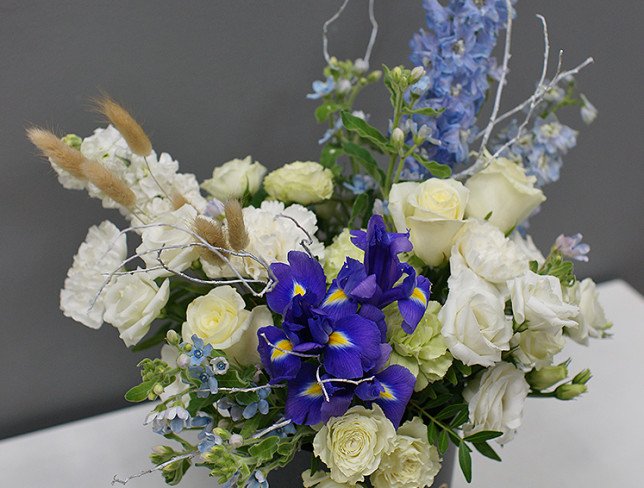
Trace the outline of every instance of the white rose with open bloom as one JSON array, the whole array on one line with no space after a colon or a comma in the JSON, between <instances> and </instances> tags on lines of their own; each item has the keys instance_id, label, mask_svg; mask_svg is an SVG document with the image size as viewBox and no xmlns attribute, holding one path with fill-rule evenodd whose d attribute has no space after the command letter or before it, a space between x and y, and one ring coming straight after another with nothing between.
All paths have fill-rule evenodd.
<instances>
[{"instance_id":1,"label":"white rose with open bloom","mask_svg":"<svg viewBox=\"0 0 644 488\"><path fill-rule=\"evenodd\" d=\"M376 470L380 464L382 456L393 448L392 442L396 435L396 431L392 423L386 417L379 406L374 404L370 410L362 406L355 406L350 409L341 417L332 417L321 429L316 435L313 442L314 454L320 458L330 470L330 476L335 482L354 484L362 481Z\"/></svg>"},{"instance_id":2,"label":"white rose with open bloom","mask_svg":"<svg viewBox=\"0 0 644 488\"><path fill-rule=\"evenodd\" d=\"M530 271L521 277L508 281L508 285L514 318L519 325L527 321L527 327L531 330L540 330L556 334L561 331L563 327L575 327L576 323L574 319L580 309L576 306L564 302L561 285L558 278L548 275L540 275Z\"/></svg>"},{"instance_id":3,"label":"white rose with open bloom","mask_svg":"<svg viewBox=\"0 0 644 488\"><path fill-rule=\"evenodd\" d=\"M252 195L259 190L262 180L267 171L266 167L258 162L252 162L251 155L243 159L235 159L225 163L213 170L212 178L204 181L200 186L215 198L224 201L228 199L240 199L247 193Z\"/></svg>"},{"instance_id":4,"label":"white rose with open bloom","mask_svg":"<svg viewBox=\"0 0 644 488\"><path fill-rule=\"evenodd\" d=\"M510 363L502 362L484 372L468 383L463 392L463 396L469 405L469 423L464 426L464 434L468 435L487 430L503 432L504 434L495 440L500 444L504 444L512 440L522 421L524 404L530 389L523 373Z\"/></svg>"},{"instance_id":5,"label":"white rose with open bloom","mask_svg":"<svg viewBox=\"0 0 644 488\"><path fill-rule=\"evenodd\" d=\"M64 315L93 329L97 329L102 325L105 308L104 301L104 293L97 296L106 279L105 273L119 272L119 267L127 255L127 246L125 234L120 234L119 229L112 223L104 220L100 225L90 227L84 242L80 246L65 280L64 287L60 294L60 307Z\"/></svg>"},{"instance_id":6,"label":"white rose with open bloom","mask_svg":"<svg viewBox=\"0 0 644 488\"><path fill-rule=\"evenodd\" d=\"M505 288L506 281L524 274L528 271L529 267L528 261L516 244L506 237L498 228L487 222L473 219L469 221L457 235L452 249L451 268L452 275L456 272L454 268L455 263L463 264L483 279L500 287Z\"/></svg>"},{"instance_id":7,"label":"white rose with open bloom","mask_svg":"<svg viewBox=\"0 0 644 488\"><path fill-rule=\"evenodd\" d=\"M541 190L535 187L536 177L526 175L523 167L507 158L497 158L490 161L487 167L469 178L465 185L470 191L470 196L466 211L466 216L482 219L488 217L488 221L499 228L505 233L525 220L546 198Z\"/></svg>"},{"instance_id":8,"label":"white rose with open bloom","mask_svg":"<svg viewBox=\"0 0 644 488\"><path fill-rule=\"evenodd\" d=\"M311 469L302 472L303 487L306 488L360 488L364 485L356 484L338 483L329 477L329 473L321 471L317 471L313 476L311 473Z\"/></svg>"},{"instance_id":9,"label":"white rose with open bloom","mask_svg":"<svg viewBox=\"0 0 644 488\"><path fill-rule=\"evenodd\" d=\"M242 365L257 365L261 364L261 359L258 352L258 339L257 332L259 328L274 325L273 316L269 309L264 304L256 307L251 311L247 327L237 342L233 344L225 350L228 359Z\"/></svg>"},{"instance_id":10,"label":"white rose with open bloom","mask_svg":"<svg viewBox=\"0 0 644 488\"><path fill-rule=\"evenodd\" d=\"M165 279L160 288L151 278L139 273L119 276L106 290L104 299L105 307L104 321L119 329L120 337L128 347L137 344L149 330L152 322L159 316L162 309L167 303L169 296L169 280Z\"/></svg>"},{"instance_id":11,"label":"white rose with open bloom","mask_svg":"<svg viewBox=\"0 0 644 488\"><path fill-rule=\"evenodd\" d=\"M430 487L441 467L439 454L436 448L428 442L427 433L427 427L420 418L416 417L406 422L399 428L396 436L393 441L393 450L383 455L380 466L370 478L374 488L405 488Z\"/></svg>"},{"instance_id":12,"label":"white rose with open bloom","mask_svg":"<svg viewBox=\"0 0 644 488\"><path fill-rule=\"evenodd\" d=\"M545 262L545 258L541 252L534 243L530 235L522 236L520 232L515 231L510 235L510 239L524 255L528 261L536 261L539 266L542 266Z\"/></svg>"},{"instance_id":13,"label":"white rose with open bloom","mask_svg":"<svg viewBox=\"0 0 644 488\"><path fill-rule=\"evenodd\" d=\"M169 248L161 251L160 258L167 267L174 271L180 272L188 268L199 257L198 248L189 244L195 243L195 239L191 234L191 225L197 215L197 211L191 205L184 205L179 209L161 216L152 223L156 226L143 229L141 237L142 242L136 250L137 254L141 255L148 268L159 267L157 250ZM147 273L152 278L171 275L172 273L163 269L158 269Z\"/></svg>"},{"instance_id":14,"label":"white rose with open bloom","mask_svg":"<svg viewBox=\"0 0 644 488\"><path fill-rule=\"evenodd\" d=\"M468 268L462 268L458 274L450 276L448 280L449 293L447 299L438 316L442 324L442 333L449 350L455 358L470 366L476 364L488 367L501 360L502 352L510 349L509 342L513 334L512 320L504 314L505 300L494 286L480 278Z\"/></svg>"},{"instance_id":15,"label":"white rose with open bloom","mask_svg":"<svg viewBox=\"0 0 644 488\"><path fill-rule=\"evenodd\" d=\"M227 284L213 289L207 294L196 298L188 305L186 312L186 320L183 324L182 329L183 341L192 342L192 336L196 335L207 344L211 344L213 348L224 351L237 344L242 338L245 332L249 329L251 320L251 312L246 310L244 301L240 294L232 287Z\"/></svg>"},{"instance_id":16,"label":"white rose with open bloom","mask_svg":"<svg viewBox=\"0 0 644 488\"><path fill-rule=\"evenodd\" d=\"M434 266L439 265L449 257L454 237L464 224L463 218L469 196L469 190L456 180L450 179L444 180L432 178L421 183L413 182L404 182L393 185L389 197L388 207L397 231L402 232L410 231L410 239L414 247L414 253L427 264Z\"/></svg>"},{"instance_id":17,"label":"white rose with open bloom","mask_svg":"<svg viewBox=\"0 0 644 488\"><path fill-rule=\"evenodd\" d=\"M267 175L264 181L265 190L271 198L287 203L296 203L307 205L321 202L330 198L333 193L333 175L331 171L315 161L302 162L298 161L283 166Z\"/></svg>"},{"instance_id":18,"label":"white rose with open bloom","mask_svg":"<svg viewBox=\"0 0 644 488\"><path fill-rule=\"evenodd\" d=\"M577 324L573 326L566 326L565 331L567 335L577 342L581 344L587 345L589 337L601 338L605 336L606 330L613 326L606 317L605 312L598 299L599 295L596 285L592 279L587 278L580 282L577 282L571 287L566 290L565 297L568 302L579 307L579 312L574 318Z\"/></svg>"}]
</instances>

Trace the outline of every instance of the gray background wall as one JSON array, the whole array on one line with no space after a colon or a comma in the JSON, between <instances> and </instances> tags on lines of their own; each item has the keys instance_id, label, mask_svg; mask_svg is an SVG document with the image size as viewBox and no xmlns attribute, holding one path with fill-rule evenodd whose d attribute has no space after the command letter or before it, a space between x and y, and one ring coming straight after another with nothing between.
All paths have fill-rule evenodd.
<instances>
[{"instance_id":1,"label":"gray background wall","mask_svg":"<svg viewBox=\"0 0 644 488\"><path fill-rule=\"evenodd\" d=\"M24 127L33 123L87 136L98 124L97 116L85 110L100 87L132 108L151 136L156 149L167 151L181 162L183 171L196 173L200 179L208 177L214 165L249 153L271 168L295 159L316 159L320 152L316 142L322 130L311 115L315 105L303 97L322 70L321 25L340 4L339 0L154 1L0 0L0 161L4 170L0 183L0 311L0 438L125 406L122 393L139 379L136 364L141 356L127 351L109 325L96 332L63 317L58 308L58 293L73 257L89 226L108 217L120 223L120 217L79 192L65 191L24 138ZM581 232L592 246L591 263L578 266L579 275L593 275L598 281L622 277L643 292L641 249L644 238L642 186L644 182L641 120L644 110L641 93L644 4L636 1L568 0L519 0L510 80L504 105L507 109L531 93L540 72L542 41L536 12L548 17L553 50L564 48L568 67L593 54L597 63L578 77L582 88L600 110L600 118L591 128L582 128L577 113L570 119L582 130L578 147L567 157L561 180L547 189L548 203L533 221L532 234L545 250L559 233ZM409 37L424 23L420 0L378 0L375 8L381 27L372 62L393 65L407 62ZM365 0L355 0L331 31L331 52L342 58L362 56L369 33ZM384 128L388 111L383 87L371 87L358 102Z\"/></svg>"}]
</instances>

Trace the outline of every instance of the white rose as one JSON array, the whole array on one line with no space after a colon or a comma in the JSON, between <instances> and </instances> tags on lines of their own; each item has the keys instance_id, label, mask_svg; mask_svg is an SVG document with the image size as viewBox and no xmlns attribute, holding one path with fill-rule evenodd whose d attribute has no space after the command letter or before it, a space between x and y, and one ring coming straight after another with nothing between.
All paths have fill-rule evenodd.
<instances>
[{"instance_id":1,"label":"white rose","mask_svg":"<svg viewBox=\"0 0 644 488\"><path fill-rule=\"evenodd\" d=\"M470 366L477 364L487 367L501 360L502 352L509 350L509 342L513 334L511 318L505 316L504 309L505 305L503 297L495 287L480 278L468 268L463 268L458 274L450 276L448 283L449 291L447 300L437 316L442 324L442 333L449 350L455 358Z\"/></svg>"},{"instance_id":2,"label":"white rose","mask_svg":"<svg viewBox=\"0 0 644 488\"><path fill-rule=\"evenodd\" d=\"M119 329L120 337L128 347L137 344L149 330L152 322L159 316L169 297L169 280L165 279L160 288L151 278L141 274L120 275L107 289L104 298L105 308L104 321Z\"/></svg>"},{"instance_id":3,"label":"white rose","mask_svg":"<svg viewBox=\"0 0 644 488\"><path fill-rule=\"evenodd\" d=\"M248 320L248 325L238 341L225 350L228 359L242 365L259 365L261 361L258 351L258 339L257 332L259 328L274 325L273 317L269 309L265 305L255 307L252 311Z\"/></svg>"},{"instance_id":4,"label":"white rose","mask_svg":"<svg viewBox=\"0 0 644 488\"><path fill-rule=\"evenodd\" d=\"M438 450L428 442L427 433L427 427L420 418L416 417L405 423L399 428L396 436L393 441L393 449L388 453L384 454L379 467L370 478L374 488L407 488L430 487L441 467Z\"/></svg>"},{"instance_id":5,"label":"white rose","mask_svg":"<svg viewBox=\"0 0 644 488\"><path fill-rule=\"evenodd\" d=\"M512 354L524 367L529 368L535 367L540 368L552 364L553 357L562 350L565 345L562 330L556 332L541 330L532 330L528 329L515 335L511 341L511 346L516 348Z\"/></svg>"},{"instance_id":6,"label":"white rose","mask_svg":"<svg viewBox=\"0 0 644 488\"><path fill-rule=\"evenodd\" d=\"M258 162L252 162L251 155L243 159L235 159L215 168L213 171L212 178L203 182L200 186L214 197L223 201L229 199L239 199L248 193L252 195L258 191L263 178L267 171L266 167Z\"/></svg>"},{"instance_id":7,"label":"white rose","mask_svg":"<svg viewBox=\"0 0 644 488\"><path fill-rule=\"evenodd\" d=\"M566 297L568 302L579 307L579 313L574 317L577 324L573 326L566 326L565 331L567 335L577 342L581 344L587 345L589 336L599 338L606 336L606 330L613 326L606 317L605 312L598 299L599 295L596 285L592 279L587 278L580 282L577 282L571 287L566 290Z\"/></svg>"},{"instance_id":8,"label":"white rose","mask_svg":"<svg viewBox=\"0 0 644 488\"><path fill-rule=\"evenodd\" d=\"M540 330L556 334L564 327L575 327L576 323L574 319L580 308L564 302L560 281L556 277L548 275L539 275L529 270L524 276L508 281L508 285L514 318L518 325L527 321L527 327L531 330Z\"/></svg>"},{"instance_id":9,"label":"white rose","mask_svg":"<svg viewBox=\"0 0 644 488\"><path fill-rule=\"evenodd\" d=\"M532 176L527 176L523 167L506 158L498 158L491 161L486 168L470 177L467 181L465 186L470 190L470 197L465 216L483 219L488 218L489 222L506 232L522 222L546 199L542 191L534 186L536 178Z\"/></svg>"},{"instance_id":10,"label":"white rose","mask_svg":"<svg viewBox=\"0 0 644 488\"><path fill-rule=\"evenodd\" d=\"M373 473L379 466L383 455L392 449L392 442L396 434L393 424L387 419L379 406L373 405L371 411L362 406L354 406L341 417L332 417L321 429L316 435L313 442L314 454L320 458L330 470L330 476L335 482L353 484L364 481L365 477Z\"/></svg>"},{"instance_id":11,"label":"white rose","mask_svg":"<svg viewBox=\"0 0 644 488\"><path fill-rule=\"evenodd\" d=\"M161 259L166 266L174 271L180 272L188 268L199 256L198 247L189 245L195 242L195 238L190 234L191 224L197 215L197 211L191 205L184 205L179 209L163 215L153 222L156 226L145 228L142 232L142 241L136 252L141 255L148 268L156 267L160 265L157 259L159 250L165 247L169 248L162 251L160 255ZM148 272L149 277L169 276L173 274L163 269Z\"/></svg>"},{"instance_id":12,"label":"white rose","mask_svg":"<svg viewBox=\"0 0 644 488\"><path fill-rule=\"evenodd\" d=\"M60 294L60 307L65 316L69 317L93 329L97 329L102 325L105 308L104 303L104 293L97 296L106 279L105 273L111 273L119 270L127 255L127 246L125 233L120 235L119 229L112 223L104 220L100 225L90 227L84 242L80 246L65 280L64 287Z\"/></svg>"},{"instance_id":13,"label":"white rose","mask_svg":"<svg viewBox=\"0 0 644 488\"><path fill-rule=\"evenodd\" d=\"M528 262L525 256L519 249L514 242L510 241L498 228L485 221L470 220L466 224L456 237L455 243L452 249L452 256L450 262L452 275L457 272L458 264L463 264L473 271L480 277L504 289L506 281L524 274L529 268Z\"/></svg>"},{"instance_id":14,"label":"white rose","mask_svg":"<svg viewBox=\"0 0 644 488\"><path fill-rule=\"evenodd\" d=\"M524 404L530 388L526 381L523 373L510 363L503 362L485 371L469 383L463 392L463 396L469 405L469 423L464 426L464 434L470 435L480 431L489 430L502 432L505 434L495 440L500 444L504 444L510 441L521 424Z\"/></svg>"},{"instance_id":15,"label":"white rose","mask_svg":"<svg viewBox=\"0 0 644 488\"><path fill-rule=\"evenodd\" d=\"M238 343L250 326L251 318L251 312L245 309L245 302L239 293L232 286L226 285L212 289L208 294L195 298L188 306L186 312L186 320L183 324L182 329L183 340L192 343L191 336L196 335L214 348L224 351Z\"/></svg>"},{"instance_id":16,"label":"white rose","mask_svg":"<svg viewBox=\"0 0 644 488\"><path fill-rule=\"evenodd\" d=\"M444 180L433 178L420 183L412 182L406 182L393 185L390 192L388 207L397 231L402 232L410 231L410 239L414 247L414 253L426 263L432 266L437 266L448 258L454 237L464 224L463 218L469 196L469 190L459 182L452 179Z\"/></svg>"},{"instance_id":17,"label":"white rose","mask_svg":"<svg viewBox=\"0 0 644 488\"><path fill-rule=\"evenodd\" d=\"M332 480L327 472L317 471L313 476L310 469L302 473L303 487L308 488L314 487L319 488L360 488L364 485L356 484L338 483Z\"/></svg>"},{"instance_id":18,"label":"white rose","mask_svg":"<svg viewBox=\"0 0 644 488\"><path fill-rule=\"evenodd\" d=\"M321 202L330 198L333 193L333 175L331 171L315 161L301 162L297 161L283 166L267 175L264 181L265 190L271 198L287 203L296 203L307 205Z\"/></svg>"},{"instance_id":19,"label":"white rose","mask_svg":"<svg viewBox=\"0 0 644 488\"><path fill-rule=\"evenodd\" d=\"M332 244L325 249L324 270L329 284L336 277L343 266L347 257L362 261L364 257L364 252L352 243L351 238L350 230L346 227L341 233L334 238Z\"/></svg>"},{"instance_id":20,"label":"white rose","mask_svg":"<svg viewBox=\"0 0 644 488\"><path fill-rule=\"evenodd\" d=\"M526 235L525 239L518 231L514 231L510 236L511 240L524 255L528 261L536 261L539 266L542 266L545 262L545 258L541 252L534 243L530 235Z\"/></svg>"}]
</instances>

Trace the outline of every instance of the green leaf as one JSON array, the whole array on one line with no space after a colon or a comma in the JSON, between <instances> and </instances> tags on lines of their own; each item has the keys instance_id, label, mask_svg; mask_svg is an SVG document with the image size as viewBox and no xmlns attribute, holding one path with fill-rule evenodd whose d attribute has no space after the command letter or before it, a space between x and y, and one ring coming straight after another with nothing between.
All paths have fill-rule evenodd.
<instances>
[{"instance_id":1,"label":"green leaf","mask_svg":"<svg viewBox=\"0 0 644 488\"><path fill-rule=\"evenodd\" d=\"M438 445L437 447L441 455L445 453L447 450L449 446L449 438L447 430L443 430L439 436L438 441Z\"/></svg>"},{"instance_id":2,"label":"green leaf","mask_svg":"<svg viewBox=\"0 0 644 488\"><path fill-rule=\"evenodd\" d=\"M438 116L446 110L444 108L438 109L434 109L430 107L422 107L424 108L408 109L402 110L406 114L413 115L415 114L427 116L434 117Z\"/></svg>"},{"instance_id":3,"label":"green leaf","mask_svg":"<svg viewBox=\"0 0 644 488\"><path fill-rule=\"evenodd\" d=\"M342 111L341 115L344 127L350 132L354 132L377 148L384 152L389 152L393 149L388 145L388 139L375 128L362 119L353 115L346 111Z\"/></svg>"},{"instance_id":4,"label":"green leaf","mask_svg":"<svg viewBox=\"0 0 644 488\"><path fill-rule=\"evenodd\" d=\"M356 226L356 219L367 211L369 204L369 197L367 193L363 193L358 195L355 201L353 206L349 223L349 228L360 228L361 224Z\"/></svg>"},{"instance_id":5,"label":"green leaf","mask_svg":"<svg viewBox=\"0 0 644 488\"><path fill-rule=\"evenodd\" d=\"M460 371L463 376L468 376L471 374L472 370L470 366L464 364L460 361L454 361L454 366Z\"/></svg>"},{"instance_id":6,"label":"green leaf","mask_svg":"<svg viewBox=\"0 0 644 488\"><path fill-rule=\"evenodd\" d=\"M130 402L137 403L146 400L149 394L156 383L156 379L154 380L146 381L134 387L127 391L125 395L125 399Z\"/></svg>"},{"instance_id":7,"label":"green leaf","mask_svg":"<svg viewBox=\"0 0 644 488\"><path fill-rule=\"evenodd\" d=\"M257 444L254 445L249 448L249 454L257 459L261 463L265 462L270 460L277 451L280 440L278 436L274 435L266 438Z\"/></svg>"},{"instance_id":8,"label":"green leaf","mask_svg":"<svg viewBox=\"0 0 644 488\"><path fill-rule=\"evenodd\" d=\"M336 178L342 176L342 169L337 162L337 159L344 153L342 149L329 144L328 144L323 147L322 152L320 158L320 164L324 167L330 169Z\"/></svg>"},{"instance_id":9,"label":"green leaf","mask_svg":"<svg viewBox=\"0 0 644 488\"><path fill-rule=\"evenodd\" d=\"M450 394L446 393L440 395L433 400L425 404L425 408L431 409L442 405L446 403L450 400L451 396Z\"/></svg>"},{"instance_id":10,"label":"green leaf","mask_svg":"<svg viewBox=\"0 0 644 488\"><path fill-rule=\"evenodd\" d=\"M430 161L423 157L417 153L413 153L412 156L435 177L443 179L449 178L451 176L452 172L450 167L446 165L439 163L435 161Z\"/></svg>"},{"instance_id":11,"label":"green leaf","mask_svg":"<svg viewBox=\"0 0 644 488\"><path fill-rule=\"evenodd\" d=\"M431 421L427 427L428 435L428 440L430 444L435 445L437 444L438 436L438 431L435 423Z\"/></svg>"},{"instance_id":12,"label":"green leaf","mask_svg":"<svg viewBox=\"0 0 644 488\"><path fill-rule=\"evenodd\" d=\"M454 367L450 367L447 372L445 378L448 381L453 385L457 385L458 381Z\"/></svg>"},{"instance_id":13,"label":"green leaf","mask_svg":"<svg viewBox=\"0 0 644 488\"><path fill-rule=\"evenodd\" d=\"M436 419L439 420L451 418L457 415L463 411L468 411L468 405L464 403L459 403L461 404L456 404L450 405L444 409L435 416Z\"/></svg>"},{"instance_id":14,"label":"green leaf","mask_svg":"<svg viewBox=\"0 0 644 488\"><path fill-rule=\"evenodd\" d=\"M318 457L314 455L312 456L311 457L311 462L310 473L312 477L320 468L320 461Z\"/></svg>"},{"instance_id":15,"label":"green leaf","mask_svg":"<svg viewBox=\"0 0 644 488\"><path fill-rule=\"evenodd\" d=\"M497 461L501 461L501 458L487 442L477 442L472 444L475 449L479 452L484 456L490 459Z\"/></svg>"},{"instance_id":16,"label":"green leaf","mask_svg":"<svg viewBox=\"0 0 644 488\"><path fill-rule=\"evenodd\" d=\"M315 110L315 117L318 122L321 123L327 120L331 114L338 111L341 107L340 105L328 102L326 102L321 105Z\"/></svg>"},{"instance_id":17,"label":"green leaf","mask_svg":"<svg viewBox=\"0 0 644 488\"><path fill-rule=\"evenodd\" d=\"M468 483L470 483L472 479L472 471L470 450L468 446L464 443L459 444L458 452L459 464L465 478Z\"/></svg>"},{"instance_id":18,"label":"green leaf","mask_svg":"<svg viewBox=\"0 0 644 488\"><path fill-rule=\"evenodd\" d=\"M469 411L468 409L464 409L458 413L450 423L451 427L455 428L459 427L469 419Z\"/></svg>"},{"instance_id":19,"label":"green leaf","mask_svg":"<svg viewBox=\"0 0 644 488\"><path fill-rule=\"evenodd\" d=\"M379 185L383 184L385 177L384 172L379 167L377 162L368 150L356 144L349 142L343 144L344 151L349 155L355 157L360 164L364 167L366 171Z\"/></svg>"},{"instance_id":20,"label":"green leaf","mask_svg":"<svg viewBox=\"0 0 644 488\"><path fill-rule=\"evenodd\" d=\"M261 418L260 414L248 420L244 421L240 434L244 438L249 438L258 428Z\"/></svg>"},{"instance_id":21,"label":"green leaf","mask_svg":"<svg viewBox=\"0 0 644 488\"><path fill-rule=\"evenodd\" d=\"M492 431L482 431L471 435L464 438L464 440L468 442L475 443L484 442L501 436L504 432Z\"/></svg>"}]
</instances>

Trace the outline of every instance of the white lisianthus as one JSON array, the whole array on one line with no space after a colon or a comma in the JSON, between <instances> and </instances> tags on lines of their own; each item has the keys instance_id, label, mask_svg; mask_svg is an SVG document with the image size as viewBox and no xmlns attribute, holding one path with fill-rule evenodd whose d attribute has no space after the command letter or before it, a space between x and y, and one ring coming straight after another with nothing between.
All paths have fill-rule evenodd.
<instances>
[{"instance_id":1,"label":"white lisianthus","mask_svg":"<svg viewBox=\"0 0 644 488\"><path fill-rule=\"evenodd\" d=\"M266 167L258 162L252 162L251 155L243 159L237 159L227 162L213 170L212 178L205 181L200 186L215 198L224 201L228 199L240 199L246 194L255 194L259 189L263 178L267 171Z\"/></svg>"},{"instance_id":2,"label":"white lisianthus","mask_svg":"<svg viewBox=\"0 0 644 488\"><path fill-rule=\"evenodd\" d=\"M540 368L550 365L555 355L561 351L565 345L562 329L557 332L546 330L532 330L528 329L514 335L510 345L517 348L513 351L513 355L523 367L530 368L535 367Z\"/></svg>"},{"instance_id":3,"label":"white lisianthus","mask_svg":"<svg viewBox=\"0 0 644 488\"><path fill-rule=\"evenodd\" d=\"M514 318L518 325L527 321L527 327L531 330L540 330L549 332L554 335L561 331L563 327L576 327L574 318L578 313L579 307L564 302L560 281L556 277L548 275L540 275L529 270L524 276L508 281L508 285Z\"/></svg>"},{"instance_id":4,"label":"white lisianthus","mask_svg":"<svg viewBox=\"0 0 644 488\"><path fill-rule=\"evenodd\" d=\"M506 281L524 274L529 270L528 261L525 256L513 242L507 238L498 228L487 222L472 219L468 221L456 237L452 252L452 256L450 261L452 274L457 274L459 265L463 264L483 279L504 289Z\"/></svg>"},{"instance_id":5,"label":"white lisianthus","mask_svg":"<svg viewBox=\"0 0 644 488\"><path fill-rule=\"evenodd\" d=\"M536 177L526 175L523 167L507 158L497 158L490 161L487 167L469 178L465 185L470 191L470 196L466 211L466 216L482 219L488 217L488 221L499 228L505 233L525 220L546 198L541 190L535 187Z\"/></svg>"},{"instance_id":6,"label":"white lisianthus","mask_svg":"<svg viewBox=\"0 0 644 488\"><path fill-rule=\"evenodd\" d=\"M468 435L487 430L503 432L504 434L495 440L500 444L504 444L512 440L522 421L524 404L530 389L523 373L510 363L502 362L492 368L484 371L468 384L463 392L463 396L469 405L469 423L464 426L464 434Z\"/></svg>"},{"instance_id":7,"label":"white lisianthus","mask_svg":"<svg viewBox=\"0 0 644 488\"><path fill-rule=\"evenodd\" d=\"M542 266L545 262L545 258L541 252L534 243L530 235L523 236L518 231L514 231L510 236L510 239L524 255L528 261L536 261L539 266Z\"/></svg>"},{"instance_id":8,"label":"white lisianthus","mask_svg":"<svg viewBox=\"0 0 644 488\"><path fill-rule=\"evenodd\" d=\"M329 284L336 277L343 266L347 257L362 261L364 256L364 251L359 248L352 243L351 238L350 230L346 227L341 233L334 238L332 244L325 249L324 270Z\"/></svg>"},{"instance_id":9,"label":"white lisianthus","mask_svg":"<svg viewBox=\"0 0 644 488\"><path fill-rule=\"evenodd\" d=\"M339 483L330 478L329 473L321 471L317 471L314 475L311 475L311 469L302 472L303 487L306 488L360 488L364 485L358 484Z\"/></svg>"},{"instance_id":10,"label":"white lisianthus","mask_svg":"<svg viewBox=\"0 0 644 488\"><path fill-rule=\"evenodd\" d=\"M386 417L379 406L374 404L371 411L362 406L355 406L350 409L341 417L332 417L321 429L316 435L313 442L314 454L320 458L330 470L330 476L335 482L353 484L364 481L365 477L373 473L380 464L383 454L390 452L393 447L392 442L396 435L396 431L392 423Z\"/></svg>"},{"instance_id":11,"label":"white lisianthus","mask_svg":"<svg viewBox=\"0 0 644 488\"><path fill-rule=\"evenodd\" d=\"M388 207L397 231L404 232L410 231L410 239L414 247L414 253L427 264L434 266L439 265L449 257L454 237L464 224L463 218L469 196L469 190L456 180L450 179L444 180L433 178L420 183L412 182L399 183L392 186L390 194Z\"/></svg>"},{"instance_id":12,"label":"white lisianthus","mask_svg":"<svg viewBox=\"0 0 644 488\"><path fill-rule=\"evenodd\" d=\"M225 350L228 360L236 362L241 365L258 365L262 363L258 352L258 339L257 332L259 328L274 325L273 317L269 309L264 304L256 307L251 311L246 328L238 341Z\"/></svg>"},{"instance_id":13,"label":"white lisianthus","mask_svg":"<svg viewBox=\"0 0 644 488\"><path fill-rule=\"evenodd\" d=\"M119 267L127 255L127 246L125 234L119 235L119 229L112 223L104 220L100 225L90 227L84 242L80 246L71 267L68 272L63 289L60 294L60 306L65 316L69 317L91 328L97 329L102 325L105 308L104 301L104 294L97 296L106 279L105 273L119 272Z\"/></svg>"},{"instance_id":14,"label":"white lisianthus","mask_svg":"<svg viewBox=\"0 0 644 488\"><path fill-rule=\"evenodd\" d=\"M271 198L287 203L296 203L307 205L321 202L330 198L333 193L333 175L331 171L318 163L309 161L305 162L296 161L285 165L267 175L264 181L265 190Z\"/></svg>"},{"instance_id":15,"label":"white lisianthus","mask_svg":"<svg viewBox=\"0 0 644 488\"><path fill-rule=\"evenodd\" d=\"M167 267L174 271L180 272L186 269L199 257L198 248L189 244L195 243L195 239L191 234L191 224L197 215L197 211L191 205L184 205L179 209L163 215L153 222L156 226L143 229L141 238L142 242L136 250L137 254L141 255L148 268L159 267L157 249L169 248L161 251L160 258ZM157 269L148 273L150 277L168 276L173 274L163 269Z\"/></svg>"},{"instance_id":16,"label":"white lisianthus","mask_svg":"<svg viewBox=\"0 0 644 488\"><path fill-rule=\"evenodd\" d=\"M513 333L511 318L505 316L504 309L505 305L503 297L495 287L480 278L468 268L462 268L459 273L451 276L448 281L449 293L446 301L438 315L442 325L442 334L450 351L455 358L470 366L476 364L488 367L501 360L502 352L509 350L509 343Z\"/></svg>"},{"instance_id":17,"label":"white lisianthus","mask_svg":"<svg viewBox=\"0 0 644 488\"><path fill-rule=\"evenodd\" d=\"M414 391L420 391L426 388L429 383L439 380L444 377L452 362L452 355L448 352L446 344L441 332L441 324L437 316L441 307L438 302L430 301L424 314L413 333L409 334L403 330L401 325L403 321L397 305L392 304L384 309L386 322L388 331L387 335L388 341L393 348L388 363L402 365L410 371L416 378Z\"/></svg>"},{"instance_id":18,"label":"white lisianthus","mask_svg":"<svg viewBox=\"0 0 644 488\"><path fill-rule=\"evenodd\" d=\"M304 251L303 242L307 245L313 255L320 260L324 257L324 246L315 236L317 229L317 222L316 215L311 211L300 205L296 204L286 207L281 202L273 201L264 201L259 208L246 206L243 210L244 221L249 237L249 243L246 249L249 253L262 258L266 263L279 262L287 262L287 254L292 250ZM230 257L230 262L242 275L257 279L265 279L267 275L266 269L256 261L250 258ZM210 278L230 277L234 275L228 265L219 266L210 263L206 260L202 260L203 269ZM307 234L313 240L309 245Z\"/></svg>"},{"instance_id":19,"label":"white lisianthus","mask_svg":"<svg viewBox=\"0 0 644 488\"><path fill-rule=\"evenodd\" d=\"M599 295L597 290L596 285L592 279L587 278L580 282L576 282L572 287L566 289L565 297L567 302L579 307L579 313L574 317L577 324L573 326L566 326L565 331L567 335L580 344L587 345L589 337L600 338L606 336L606 330L613 326L606 317L605 312L598 299Z\"/></svg>"},{"instance_id":20,"label":"white lisianthus","mask_svg":"<svg viewBox=\"0 0 644 488\"><path fill-rule=\"evenodd\" d=\"M393 449L383 456L379 467L370 478L374 488L405 488L430 487L441 467L439 454L436 448L428 442L427 433L427 427L420 418L415 417L411 420L406 422L399 428L396 436L393 441Z\"/></svg>"},{"instance_id":21,"label":"white lisianthus","mask_svg":"<svg viewBox=\"0 0 644 488\"><path fill-rule=\"evenodd\" d=\"M159 316L162 309L167 303L169 296L169 280L165 279L160 288L152 279L140 273L119 276L106 290L104 300L105 308L104 321L119 329L120 337L128 347L137 344L149 330L152 322Z\"/></svg>"}]
</instances>

